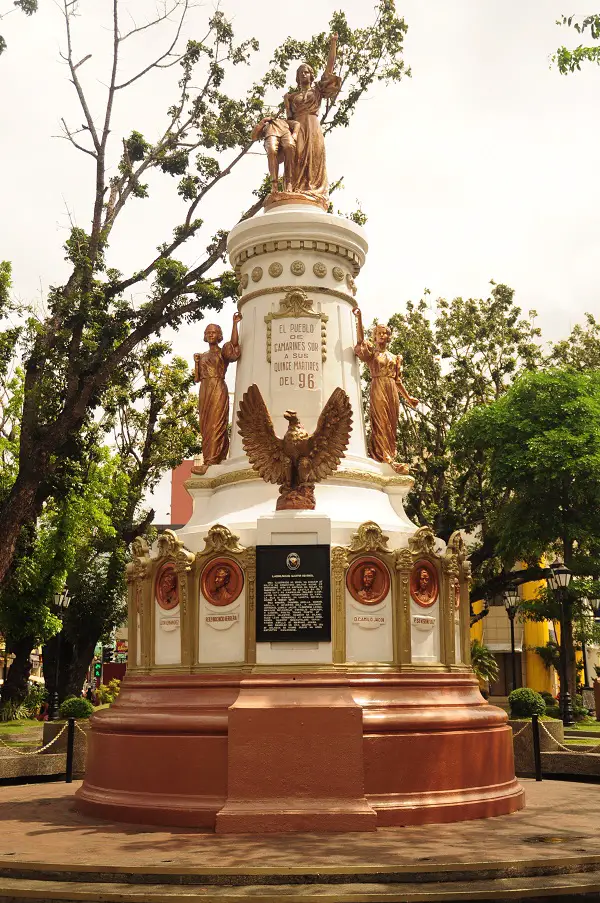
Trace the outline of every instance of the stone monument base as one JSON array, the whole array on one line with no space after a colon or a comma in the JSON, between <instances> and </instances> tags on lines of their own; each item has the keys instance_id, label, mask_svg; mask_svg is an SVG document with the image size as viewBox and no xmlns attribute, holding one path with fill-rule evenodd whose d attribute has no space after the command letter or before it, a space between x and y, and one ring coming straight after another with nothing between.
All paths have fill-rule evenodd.
<instances>
[{"instance_id":1,"label":"stone monument base","mask_svg":"<svg viewBox=\"0 0 600 903\"><path fill-rule=\"evenodd\" d=\"M111 820L175 826L202 826L226 832L311 831L316 832L372 830L374 826L397 826L456 821L507 814L524 807L523 791L514 776L512 735L505 712L485 702L470 671L358 670L328 668L305 670L295 667L289 670L259 669L213 674L128 675L116 703L93 717L85 782L76 795L77 808L86 813Z\"/></svg>"}]
</instances>

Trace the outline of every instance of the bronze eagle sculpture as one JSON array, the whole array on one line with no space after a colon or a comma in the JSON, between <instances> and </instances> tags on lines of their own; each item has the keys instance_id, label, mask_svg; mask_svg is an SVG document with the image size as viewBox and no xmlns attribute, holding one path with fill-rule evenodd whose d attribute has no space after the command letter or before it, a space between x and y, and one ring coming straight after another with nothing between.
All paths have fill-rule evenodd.
<instances>
[{"instance_id":1,"label":"bronze eagle sculpture","mask_svg":"<svg viewBox=\"0 0 600 903\"><path fill-rule=\"evenodd\" d=\"M251 464L265 481L280 484L280 494L276 506L277 510L315 509L314 485L334 473L346 451L352 426L352 410L348 395L340 388L336 388L322 410L314 433L310 435L304 430L295 411L287 410L283 415L290 425L282 439L275 435L272 420L258 386L253 384L246 391L240 402L237 418L238 430L242 438L242 444Z\"/></svg>"}]
</instances>

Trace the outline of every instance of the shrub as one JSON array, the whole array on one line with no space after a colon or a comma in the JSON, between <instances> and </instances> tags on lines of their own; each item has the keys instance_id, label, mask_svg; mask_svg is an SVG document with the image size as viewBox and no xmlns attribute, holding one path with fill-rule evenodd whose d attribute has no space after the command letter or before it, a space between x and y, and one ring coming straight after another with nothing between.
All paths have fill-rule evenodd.
<instances>
[{"instance_id":1,"label":"shrub","mask_svg":"<svg viewBox=\"0 0 600 903\"><path fill-rule=\"evenodd\" d=\"M546 703L540 694L529 688L519 688L514 690L509 694L508 699L510 707L511 717L530 717L534 714L542 715L546 713Z\"/></svg>"},{"instance_id":2,"label":"shrub","mask_svg":"<svg viewBox=\"0 0 600 903\"><path fill-rule=\"evenodd\" d=\"M544 700L547 706L550 705L554 705L556 701L555 697L548 691L540 691L540 694Z\"/></svg>"},{"instance_id":3,"label":"shrub","mask_svg":"<svg viewBox=\"0 0 600 903\"><path fill-rule=\"evenodd\" d=\"M113 678L108 685L102 684L98 687L97 692L98 703L102 705L113 703L119 694L120 688L120 680Z\"/></svg>"},{"instance_id":4,"label":"shrub","mask_svg":"<svg viewBox=\"0 0 600 903\"><path fill-rule=\"evenodd\" d=\"M561 716L560 712L560 708L558 704L551 705L546 705L546 715L552 718L559 719L560 721Z\"/></svg>"},{"instance_id":5,"label":"shrub","mask_svg":"<svg viewBox=\"0 0 600 903\"><path fill-rule=\"evenodd\" d=\"M61 718L65 719L71 717L78 719L84 719L88 718L92 715L94 710L92 704L85 698L72 696L64 700L60 706L59 712Z\"/></svg>"}]
</instances>

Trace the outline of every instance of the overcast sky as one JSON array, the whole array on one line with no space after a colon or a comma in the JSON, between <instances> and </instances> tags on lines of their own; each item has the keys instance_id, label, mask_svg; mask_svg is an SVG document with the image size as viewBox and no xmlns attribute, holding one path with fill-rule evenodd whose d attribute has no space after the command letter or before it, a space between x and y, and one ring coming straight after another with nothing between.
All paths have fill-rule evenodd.
<instances>
[{"instance_id":1,"label":"overcast sky","mask_svg":"<svg viewBox=\"0 0 600 903\"><path fill-rule=\"evenodd\" d=\"M576 45L576 35L554 23L561 14L590 12L553 0L396 0L409 27L404 58L413 76L394 86L375 85L346 130L332 135L327 144L329 178L345 177L345 190L334 198L337 207L351 211L358 199L368 217L369 256L359 279L359 301L367 317L387 317L429 288L434 296L487 296L490 278L511 284L524 311L536 308L545 338L563 337L586 311L597 312L600 210L599 147L600 66L563 78L549 63L558 44ZM61 116L77 128L82 120L58 50L65 46L60 15L52 0L42 0L40 13L29 19L16 11L0 23L10 47L0 59L1 183L0 258L12 261L16 294L23 299L42 298L50 285L60 283L65 273L62 248L71 220L87 229L91 217L92 161L58 138ZM253 67L237 69L235 87L259 74L275 46L289 34L302 39L326 28L331 12L343 6L351 25L365 25L372 15L369 0L279 0L223 0L221 7L233 20L238 37L258 36L262 48ZM168 238L182 210L172 184L156 184L150 200L136 202L112 238L110 262L126 272L140 268L156 245ZM173 69L120 96L115 121L115 141L135 127L152 140L173 100ZM93 54L80 71L94 105L103 98L110 34L105 28L108 0L82 0L76 36L78 58ZM186 259L197 260L212 233L234 224L266 166L264 156L254 155L201 212L206 225ZM189 359L202 345L202 325L174 336L175 350ZM122 69L129 74L159 46L158 37L131 47ZM203 4L193 10L186 36L198 38L214 4ZM133 0L129 4L139 24L154 6L151 0ZM158 495L158 519L167 518L168 500L165 492ZM229 327L232 307L213 318ZM0 13L11 4L0 0Z\"/></svg>"}]
</instances>

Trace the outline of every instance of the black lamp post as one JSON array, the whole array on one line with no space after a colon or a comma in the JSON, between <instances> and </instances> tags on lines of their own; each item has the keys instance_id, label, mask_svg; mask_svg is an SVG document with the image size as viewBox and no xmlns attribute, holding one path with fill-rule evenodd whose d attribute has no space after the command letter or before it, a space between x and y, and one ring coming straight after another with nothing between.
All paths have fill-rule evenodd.
<instances>
[{"instance_id":1,"label":"black lamp post","mask_svg":"<svg viewBox=\"0 0 600 903\"><path fill-rule=\"evenodd\" d=\"M517 689L517 674L515 644L515 640L514 621L520 605L520 599L518 589L516 584L509 584L504 591L504 604L510 623L511 657L512 679L512 689Z\"/></svg>"},{"instance_id":2,"label":"black lamp post","mask_svg":"<svg viewBox=\"0 0 600 903\"><path fill-rule=\"evenodd\" d=\"M594 624L600 616L600 598L592 598L588 600L588 601L593 613Z\"/></svg>"},{"instance_id":3,"label":"black lamp post","mask_svg":"<svg viewBox=\"0 0 600 903\"><path fill-rule=\"evenodd\" d=\"M560 656L560 668L561 672L560 679L560 705L562 721L565 726L571 726L575 723L572 708L572 702L568 687L568 674L565 638L565 607L566 595L573 573L557 558L550 566L550 574L548 581L559 602L560 612L560 629L561 633L559 650Z\"/></svg>"},{"instance_id":4,"label":"black lamp post","mask_svg":"<svg viewBox=\"0 0 600 903\"><path fill-rule=\"evenodd\" d=\"M51 699L48 717L49 720L57 720L59 717L59 694L58 690L59 684L59 675L62 627L58 634L56 657L55 680L55 687ZM70 602L69 592L66 586L63 590L54 594L55 612L62 622Z\"/></svg>"}]
</instances>

